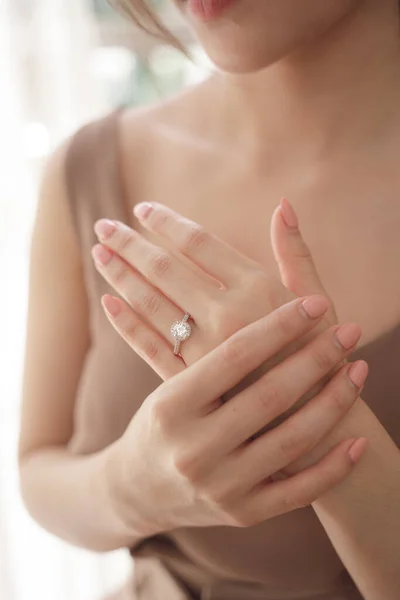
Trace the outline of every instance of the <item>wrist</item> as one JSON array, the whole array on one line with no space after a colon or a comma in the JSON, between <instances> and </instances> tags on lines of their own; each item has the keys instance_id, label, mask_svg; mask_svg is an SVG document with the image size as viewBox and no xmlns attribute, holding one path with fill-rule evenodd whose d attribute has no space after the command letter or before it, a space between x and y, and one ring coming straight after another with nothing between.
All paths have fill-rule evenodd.
<instances>
[{"instance_id":1,"label":"wrist","mask_svg":"<svg viewBox=\"0 0 400 600\"><path fill-rule=\"evenodd\" d=\"M135 470L133 464L126 465L127 453L121 438L106 449L105 473L104 482L105 491L114 521L119 529L131 542L143 538L149 537L164 530L149 515L149 505L144 497L135 497L142 492L140 483L135 477Z\"/></svg>"}]
</instances>

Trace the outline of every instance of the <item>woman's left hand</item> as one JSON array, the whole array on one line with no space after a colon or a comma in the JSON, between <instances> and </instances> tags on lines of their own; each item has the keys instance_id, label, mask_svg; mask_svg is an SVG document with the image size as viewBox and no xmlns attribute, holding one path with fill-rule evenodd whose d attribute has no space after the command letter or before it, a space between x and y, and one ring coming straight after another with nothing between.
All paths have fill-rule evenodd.
<instances>
[{"instance_id":1,"label":"woman's left hand","mask_svg":"<svg viewBox=\"0 0 400 600\"><path fill-rule=\"evenodd\" d=\"M284 285L262 266L206 231L202 227L159 203L136 205L135 214L146 229L166 241L171 250L167 250L150 242L141 234L120 222L101 220L96 223L95 230L100 242L93 250L93 258L98 269L112 287L123 297L133 310L120 300L107 296L102 299L106 313L112 324L116 327L113 312L121 310L124 304L124 325L119 318L116 328L133 349L165 380L196 361L244 326L257 320L295 297L320 293L326 296L310 254L295 223L295 213L286 200L274 212L271 225L271 236L274 250ZM190 338L182 342L180 350L181 358L173 354L174 340L169 329L173 323L181 320L187 311L192 317L189 322L192 332ZM326 316L322 329L338 322L332 306ZM322 331L320 326L313 333L313 337ZM305 345L309 337L300 344ZM298 342L293 351L299 348Z\"/></svg>"},{"instance_id":2,"label":"woman's left hand","mask_svg":"<svg viewBox=\"0 0 400 600\"><path fill-rule=\"evenodd\" d=\"M162 379L167 380L218 346L238 330L275 310L295 297L321 294L327 297L308 248L299 231L296 215L288 202L283 200L274 212L271 222L271 241L282 282L265 268L206 231L202 227L160 204L142 204L136 206L135 213L145 228L165 241L171 251L152 243L139 233L120 222L102 220L96 223L95 230L101 243L93 247L93 256L98 270L110 284L127 302L106 294L102 299L106 314L112 325L134 351L144 359ZM223 397L228 399L252 383L264 373L304 346L325 329L338 323L332 302L323 320L310 332L290 345ZM318 393L340 367L342 362L328 374L287 411L258 433L272 429L284 421ZM180 321L186 312L190 313L192 334L181 346L181 358L173 353L174 341L170 332L171 323ZM315 463L331 449L332 443L327 439L306 456L284 469L285 475L289 475ZM323 361L325 357L314 357L318 361Z\"/></svg>"}]
</instances>

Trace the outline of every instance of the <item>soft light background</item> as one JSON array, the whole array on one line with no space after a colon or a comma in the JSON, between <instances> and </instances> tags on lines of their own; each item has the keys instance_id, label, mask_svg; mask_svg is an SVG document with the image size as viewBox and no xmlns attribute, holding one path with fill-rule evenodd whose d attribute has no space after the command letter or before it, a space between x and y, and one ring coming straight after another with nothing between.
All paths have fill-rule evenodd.
<instances>
[{"instance_id":1,"label":"soft light background","mask_svg":"<svg viewBox=\"0 0 400 600\"><path fill-rule=\"evenodd\" d=\"M28 275L30 240L41 174L47 154L64 138L86 121L106 113L121 103L136 104L155 101L207 75L209 65L200 51L192 45L196 58L194 65L175 51L159 45L135 30L107 7L105 0L0 0L0 333L0 600L95 600L118 587L125 579L131 564L126 552L122 551L100 556L68 546L40 529L25 511L19 498L16 459L28 289ZM154 0L173 30L187 43L191 43L189 34L171 7L172 3Z\"/></svg>"}]
</instances>

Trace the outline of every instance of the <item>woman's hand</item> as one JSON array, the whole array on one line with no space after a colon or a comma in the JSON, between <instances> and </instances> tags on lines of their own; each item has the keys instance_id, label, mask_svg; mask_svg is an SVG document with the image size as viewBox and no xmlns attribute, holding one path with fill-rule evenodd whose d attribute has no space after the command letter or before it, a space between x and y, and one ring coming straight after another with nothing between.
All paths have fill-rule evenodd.
<instances>
[{"instance_id":1,"label":"woman's hand","mask_svg":"<svg viewBox=\"0 0 400 600\"><path fill-rule=\"evenodd\" d=\"M97 268L106 279L127 301L142 320L139 324L126 322L125 338L129 337L131 345L165 381L186 366L192 364L241 328L270 312L296 296L263 267L209 233L199 226L166 207L158 204L141 204L134 209L141 222L152 234L156 234L169 246L170 250L159 247L146 239L136 231L119 222L102 220L96 223L95 230L102 244L94 247L93 254ZM286 227L282 211L290 212L290 205L284 200L272 219L272 239L282 277L289 287L299 285L299 278L293 279L291 273L301 271L300 284L312 288L299 295L324 292L311 258L299 232L298 228ZM299 348L330 324L337 323L334 310L331 304L322 324L314 331L284 349L284 354L275 356L240 383L242 389L285 357ZM169 329L173 322L181 320L186 311L194 317L191 321L192 336L181 345L181 355L185 362L173 355L173 340ZM296 269L288 269L285 254L297 260ZM292 412L316 393L318 386L298 402ZM113 323L110 313L112 298L107 297L102 300L109 307L108 316ZM226 393L225 400L238 392L236 388ZM289 413L280 417L272 426L287 417Z\"/></svg>"},{"instance_id":2,"label":"woman's hand","mask_svg":"<svg viewBox=\"0 0 400 600\"><path fill-rule=\"evenodd\" d=\"M146 399L115 448L115 459L111 466L113 485L118 513L135 534L146 536L176 527L225 525L241 527L250 526L277 515L309 504L348 475L354 463L349 449L355 440L344 440L317 464L283 481L272 481L270 476L309 451L341 420L356 400L366 377L366 365L362 361L342 366L323 389L308 403L279 426L254 440L254 434L291 406L309 389L347 356L349 343L344 346L340 340L348 338L346 326L329 328L226 403L221 403L219 398L265 361L269 361L295 340L315 328L328 308L328 301L319 295L305 299L295 299L255 322L241 329L210 353L162 385ZM135 324L135 339L141 332L139 320L123 302L119 301L119 309L114 316L114 325L121 334L126 334L126 323ZM165 346L160 349L159 362L168 361L172 351ZM360 333L354 332L353 344ZM130 507L135 507L135 518Z\"/></svg>"},{"instance_id":3,"label":"woman's hand","mask_svg":"<svg viewBox=\"0 0 400 600\"><path fill-rule=\"evenodd\" d=\"M308 249L300 234L295 213L286 200L274 212L271 224L271 241L284 285L264 268L190 221L160 204L138 205L135 212L139 215L142 223L151 233L160 235L170 250L163 249L147 240L137 232L119 222L99 221L95 228L103 245L95 246L93 254L98 270L135 310L125 310L124 328L118 330L136 352L165 380L180 372L186 365L194 362L239 329L268 313L293 297L325 292ZM331 302L324 318L315 329L293 341L224 395L224 401L232 397L285 358L338 320ZM171 323L181 319L186 310L194 316L193 335L181 345L184 362L173 354L173 341L169 331ZM339 364L301 397L296 404L260 430L259 434L273 428L286 419L319 392L340 366ZM316 462L334 446L328 439L323 441L311 453L286 468L283 473L290 475ZM113 311L120 309L122 301L106 295L102 301L109 319L115 327ZM358 329L354 324L346 327L346 342L350 353L354 348L359 337L353 338Z\"/></svg>"},{"instance_id":4,"label":"woman's hand","mask_svg":"<svg viewBox=\"0 0 400 600\"><path fill-rule=\"evenodd\" d=\"M136 231L120 222L102 220L96 223L95 229L102 245L94 246L93 255L98 270L132 307L137 315L156 333L151 348L135 348L151 366L155 367L151 357L167 344L171 351L174 345L170 330L172 323L180 320L187 311L191 316L192 336L182 344L180 351L186 365L192 364L235 332L295 297L279 280L260 265L209 233L195 223L186 219L165 206L157 204L136 206L136 212L144 227L168 244L170 251L150 242ZM162 363L157 361L157 372L165 380L177 373L183 366L179 358ZM319 330L337 321L331 305L324 324ZM316 293L325 291L321 287L306 293ZM297 341L293 350L308 340ZM297 244L303 242L298 235Z\"/></svg>"}]
</instances>

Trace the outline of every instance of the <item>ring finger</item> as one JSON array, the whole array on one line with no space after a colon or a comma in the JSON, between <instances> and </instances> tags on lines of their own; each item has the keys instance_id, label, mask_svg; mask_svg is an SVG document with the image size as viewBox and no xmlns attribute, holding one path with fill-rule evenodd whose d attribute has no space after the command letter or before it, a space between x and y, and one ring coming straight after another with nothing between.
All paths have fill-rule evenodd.
<instances>
[{"instance_id":1,"label":"ring finger","mask_svg":"<svg viewBox=\"0 0 400 600\"><path fill-rule=\"evenodd\" d=\"M196 273L171 253L145 239L141 234L124 224L117 221L109 221L102 219L95 224L95 230L100 242L112 251L116 253L128 264L140 273L153 285L160 289L162 293L179 306L183 306L186 311L195 316L198 323L205 314L204 307L209 305L210 299L219 297L218 288L204 272L204 277Z\"/></svg>"},{"instance_id":2,"label":"ring finger","mask_svg":"<svg viewBox=\"0 0 400 600\"><path fill-rule=\"evenodd\" d=\"M141 358L151 365L153 369L164 381L181 372L185 367L184 362L179 358L173 355L170 348L165 340L140 320L140 319L123 300L106 294L102 298L102 304L109 321L118 333Z\"/></svg>"},{"instance_id":3,"label":"ring finger","mask_svg":"<svg viewBox=\"0 0 400 600\"><path fill-rule=\"evenodd\" d=\"M142 317L173 346L173 340L170 328L174 322L182 320L185 312L171 301L133 269L115 253L100 244L93 246L92 254L96 267L105 279L130 305L137 314ZM194 326L191 324L192 332Z\"/></svg>"}]
</instances>

